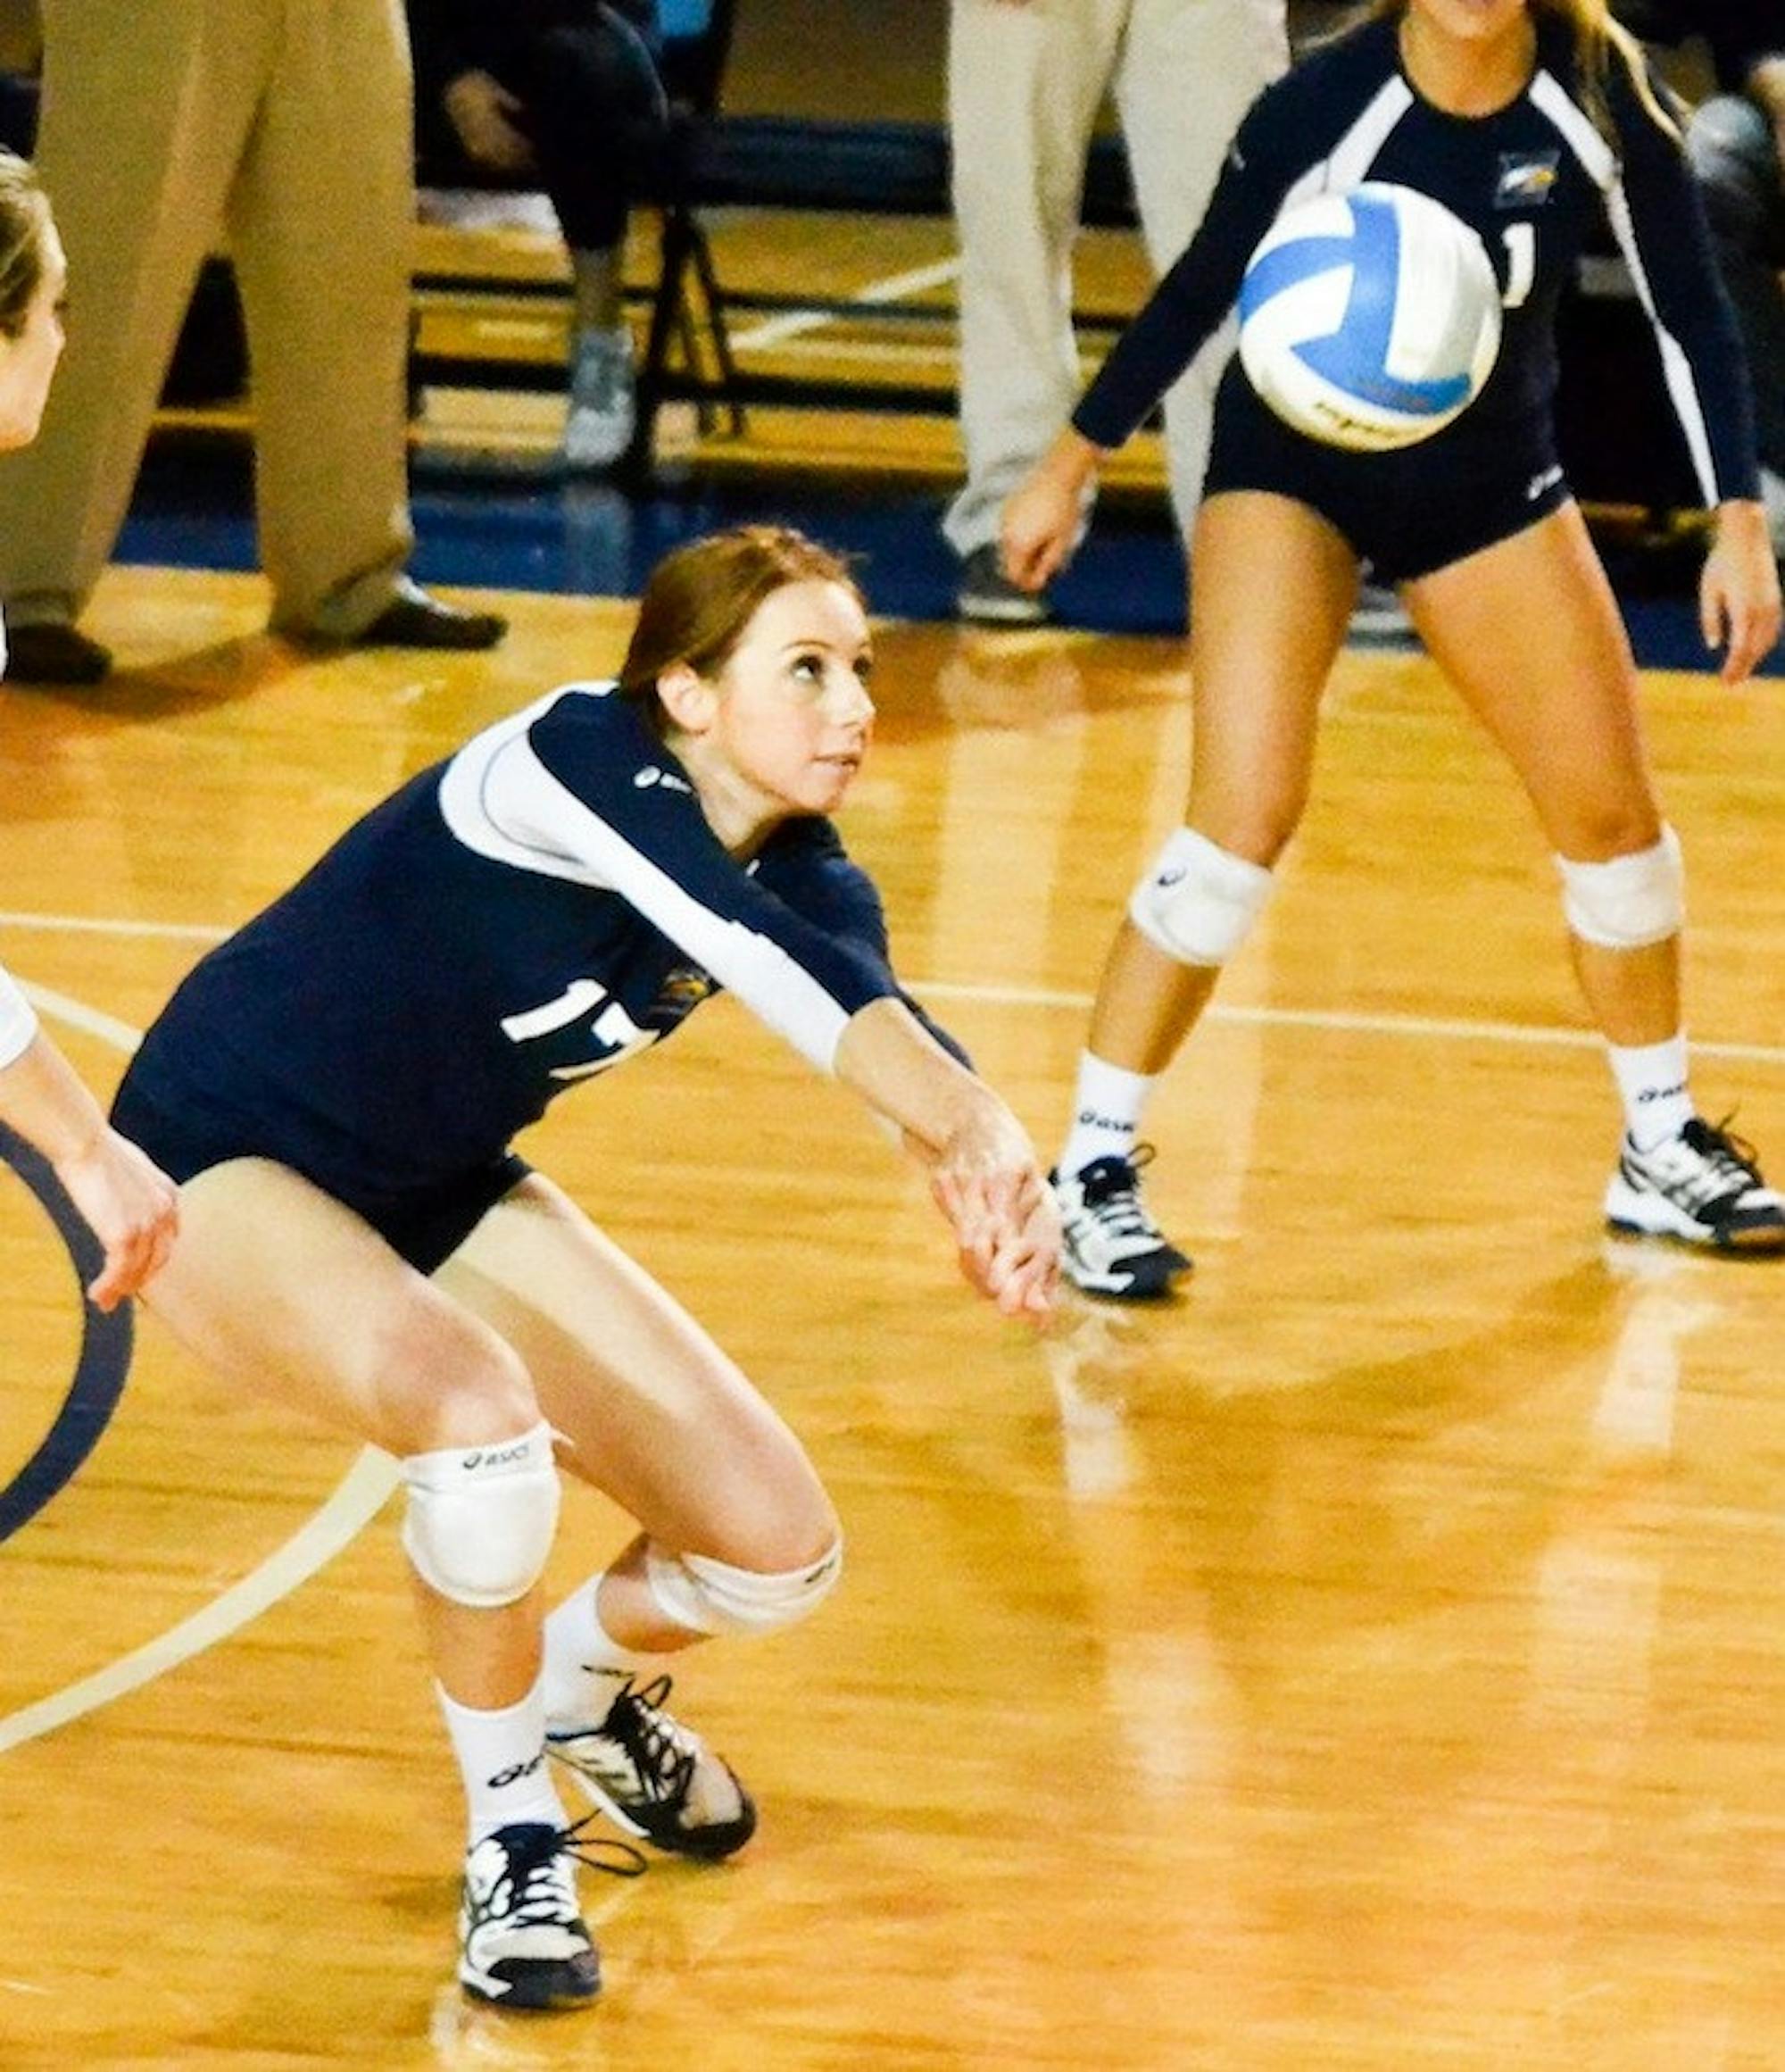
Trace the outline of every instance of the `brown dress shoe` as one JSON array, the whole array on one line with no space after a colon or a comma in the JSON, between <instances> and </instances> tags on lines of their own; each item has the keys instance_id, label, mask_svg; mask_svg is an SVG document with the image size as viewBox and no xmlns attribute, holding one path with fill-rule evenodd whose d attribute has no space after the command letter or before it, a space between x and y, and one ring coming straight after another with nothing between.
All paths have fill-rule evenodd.
<instances>
[{"instance_id":1,"label":"brown dress shoe","mask_svg":"<svg viewBox=\"0 0 1785 2072\"><path fill-rule=\"evenodd\" d=\"M495 612L467 610L452 606L417 588L409 587L353 638L352 645L471 651L485 650L498 645L508 630L507 620Z\"/></svg>"},{"instance_id":2,"label":"brown dress shoe","mask_svg":"<svg viewBox=\"0 0 1785 2072\"><path fill-rule=\"evenodd\" d=\"M19 625L6 629L6 679L46 685L59 684L91 685L102 681L110 671L112 658L110 651L66 621L52 620Z\"/></svg>"}]
</instances>

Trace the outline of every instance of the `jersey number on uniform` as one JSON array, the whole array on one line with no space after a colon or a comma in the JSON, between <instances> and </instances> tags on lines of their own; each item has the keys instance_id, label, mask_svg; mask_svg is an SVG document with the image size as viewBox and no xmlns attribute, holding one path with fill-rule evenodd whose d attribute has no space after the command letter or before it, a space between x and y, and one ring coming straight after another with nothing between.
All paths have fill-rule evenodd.
<instances>
[{"instance_id":1,"label":"jersey number on uniform","mask_svg":"<svg viewBox=\"0 0 1785 2072\"><path fill-rule=\"evenodd\" d=\"M641 1028L594 978L576 978L558 997L537 1007L502 1018L501 1025L505 1034L516 1044L536 1040L589 1017L588 1033L602 1048L585 1060L550 1067L550 1077L569 1080L599 1073L657 1040L658 1032Z\"/></svg>"}]
</instances>

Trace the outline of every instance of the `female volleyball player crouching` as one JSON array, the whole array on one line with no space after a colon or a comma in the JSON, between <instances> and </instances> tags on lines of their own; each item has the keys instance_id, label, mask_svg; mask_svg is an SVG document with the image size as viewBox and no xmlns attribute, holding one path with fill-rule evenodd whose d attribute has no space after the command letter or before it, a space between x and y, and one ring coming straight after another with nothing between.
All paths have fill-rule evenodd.
<instances>
[{"instance_id":1,"label":"female volleyball player crouching","mask_svg":"<svg viewBox=\"0 0 1785 2072\"><path fill-rule=\"evenodd\" d=\"M1067 1272L1083 1288L1121 1298L1159 1296L1189 1265L1148 1215L1136 1186L1135 1141L1144 1103L1262 907L1307 797L1322 687L1344 636L1363 562L1399 589L1418 634L1511 761L1557 857L1574 966L1623 1100L1627 1131L1605 1205L1611 1227L1734 1250L1785 1248L1785 1208L1740 1144L1698 1116L1689 1092L1678 976L1682 893L1679 848L1656 804L1639 734L1634 663L1612 594L1558 465L1552 420L1554 305L1603 202L1661 333L1672 393L1716 528L1699 590L1706 644L1727 638L1724 680L1743 680L1778 636L1781 597L1761 504L1745 375L1687 170L1635 46L1592 0L1391 0L1360 26L1311 55L1253 104L1199 233L1111 354L1053 448L1005 506L1002 552L1012 579L1039 588L1069 554L1100 453L1122 444L1232 305L1250 253L1285 202L1373 179L1423 189L1473 227L1494 260L1506 307L1499 362L1475 404L1425 444L1386 455L1339 452L1296 434L1258 401L1236 361L1225 377L1191 559L1193 766L1185 821L1137 886L1103 972L1056 1182L1064 1215Z\"/></svg>"},{"instance_id":2,"label":"female volleyball player crouching","mask_svg":"<svg viewBox=\"0 0 1785 2072\"><path fill-rule=\"evenodd\" d=\"M0 966L0 1119L42 1152L103 1245L104 1263L89 1291L97 1305L109 1310L139 1289L166 1258L178 1225L175 1188L138 1150L108 1128L104 1112L39 1025L30 1003ZM22 447L35 439L64 340L62 313L66 279L65 259L46 199L31 167L11 153L0 151L0 451ZM0 630L0 671L4 662L4 630Z\"/></svg>"},{"instance_id":3,"label":"female volleyball player crouching","mask_svg":"<svg viewBox=\"0 0 1785 2072\"><path fill-rule=\"evenodd\" d=\"M469 1809L459 1976L471 1993L520 2008L589 1999L600 1976L573 1886L577 1849L544 1757L548 1749L621 1824L670 1851L718 1858L749 1837L755 1810L730 1770L662 1708L664 1657L708 1635L766 1632L809 1613L837 1582L842 1548L834 1509L794 1435L708 1336L559 1190L507 1148L555 1094L667 1035L719 984L887 1119L926 1164L970 1283L1010 1315L1046 1311L1057 1268L1058 1219L1028 1142L1003 1103L929 1032L890 971L878 898L824 817L842 801L868 745L870 638L859 595L839 561L794 533L748 528L680 549L653 573L618 684L570 685L486 730L354 826L297 886L195 968L147 1036L120 1092L116 1115L182 1181L183 1241L153 1293L155 1310L208 1362L319 1413L399 1456L408 1487L404 1542ZM543 1622L536 1590L560 1505L555 1438L569 1469L611 1495L643 1527L616 1560Z\"/></svg>"}]
</instances>

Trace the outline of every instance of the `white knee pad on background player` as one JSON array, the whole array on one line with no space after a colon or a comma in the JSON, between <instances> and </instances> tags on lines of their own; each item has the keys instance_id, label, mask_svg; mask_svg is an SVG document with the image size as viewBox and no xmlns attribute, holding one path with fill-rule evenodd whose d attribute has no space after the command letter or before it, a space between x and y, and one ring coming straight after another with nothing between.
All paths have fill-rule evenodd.
<instances>
[{"instance_id":1,"label":"white knee pad on background player","mask_svg":"<svg viewBox=\"0 0 1785 2072\"><path fill-rule=\"evenodd\" d=\"M1157 947L1180 962L1216 967L1225 962L1242 944L1268 899L1274 878L1269 869L1225 850L1194 830L1183 827L1169 837L1149 871L1134 888L1127 911L1134 926Z\"/></svg>"},{"instance_id":2,"label":"white knee pad on background player","mask_svg":"<svg viewBox=\"0 0 1785 2072\"><path fill-rule=\"evenodd\" d=\"M447 1449L409 1457L400 1462L409 1495L402 1540L410 1561L425 1582L446 1599L472 1608L495 1608L517 1602L531 1589L544 1568L556 1528L561 1494L550 1427L544 1420L521 1435L485 1446Z\"/></svg>"},{"instance_id":3,"label":"white knee pad on background player","mask_svg":"<svg viewBox=\"0 0 1785 2072\"><path fill-rule=\"evenodd\" d=\"M1557 856L1555 861L1562 881L1565 914L1570 930L1582 940L1597 946L1621 951L1638 950L1666 940L1680 931L1684 920L1683 869L1680 845L1672 827L1664 827L1659 841L1648 848L1600 862L1582 862Z\"/></svg>"},{"instance_id":4,"label":"white knee pad on background player","mask_svg":"<svg viewBox=\"0 0 1785 2072\"><path fill-rule=\"evenodd\" d=\"M790 1625L809 1615L833 1591L842 1573L843 1548L840 1539L816 1562L792 1571L769 1574L744 1569L701 1554L670 1554L652 1542L647 1551L647 1576L652 1594L667 1616L689 1631L710 1635L762 1634Z\"/></svg>"}]
</instances>

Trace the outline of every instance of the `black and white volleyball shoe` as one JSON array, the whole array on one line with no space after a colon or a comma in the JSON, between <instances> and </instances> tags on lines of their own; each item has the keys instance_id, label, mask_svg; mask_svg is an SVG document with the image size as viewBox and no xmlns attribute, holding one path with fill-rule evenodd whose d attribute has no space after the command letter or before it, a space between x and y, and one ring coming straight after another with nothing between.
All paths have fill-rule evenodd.
<instances>
[{"instance_id":1,"label":"black and white volleyball shoe","mask_svg":"<svg viewBox=\"0 0 1785 2072\"><path fill-rule=\"evenodd\" d=\"M1190 1258L1166 1240L1141 1200L1139 1173L1153 1156L1150 1146L1140 1145L1130 1159L1113 1154L1096 1159L1074 1174L1049 1176L1063 1220L1062 1269L1075 1286L1087 1293L1124 1301L1152 1301L1167 1297L1176 1278L1192 1269Z\"/></svg>"},{"instance_id":2,"label":"black and white volleyball shoe","mask_svg":"<svg viewBox=\"0 0 1785 2072\"><path fill-rule=\"evenodd\" d=\"M511 2010L540 2010L574 2007L595 1999L602 1985L598 1954L580 1912L574 1872L578 1862L627 1877L643 1874L644 1860L627 1844L583 1835L581 1824L565 1828L545 1823L518 1823L500 1828L470 1847L465 1862L459 1924L459 1980L468 1994Z\"/></svg>"},{"instance_id":3,"label":"black and white volleyball shoe","mask_svg":"<svg viewBox=\"0 0 1785 2072\"><path fill-rule=\"evenodd\" d=\"M1742 1253L1771 1253L1785 1251L1785 1197L1764 1182L1752 1145L1696 1116L1674 1136L1648 1151L1639 1152L1627 1136L1604 1202L1606 1224L1615 1234L1660 1236L1706 1248Z\"/></svg>"},{"instance_id":4,"label":"black and white volleyball shoe","mask_svg":"<svg viewBox=\"0 0 1785 2072\"><path fill-rule=\"evenodd\" d=\"M632 1677L608 1672L599 1679L613 1693L604 1711L586 1725L549 1722L546 1751L569 1770L590 1802L628 1832L663 1850L702 1860L718 1860L743 1847L755 1831L758 1818L752 1799L727 1764L707 1749L700 1736L666 1710L672 1680L665 1674L641 1686Z\"/></svg>"}]
</instances>

